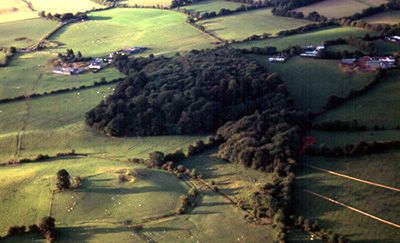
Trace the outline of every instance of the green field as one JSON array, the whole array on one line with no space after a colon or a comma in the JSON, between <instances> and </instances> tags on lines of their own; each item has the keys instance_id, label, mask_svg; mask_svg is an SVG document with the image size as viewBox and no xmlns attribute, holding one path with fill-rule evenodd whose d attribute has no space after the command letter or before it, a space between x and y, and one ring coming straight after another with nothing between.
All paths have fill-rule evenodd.
<instances>
[{"instance_id":1,"label":"green field","mask_svg":"<svg viewBox=\"0 0 400 243\"><path fill-rule=\"evenodd\" d=\"M306 112L311 111L319 111L326 103L329 96L334 95L341 97L345 96L353 89L358 89L364 86L372 80L374 75L373 73L361 73L353 74L344 72L339 69L337 61L329 60L325 60L311 59L299 57L294 57L284 64L278 63L269 63L266 56L252 55L255 60L261 64L265 65L268 70L278 73L287 86L292 97L300 109Z\"/></svg>"},{"instance_id":2,"label":"green field","mask_svg":"<svg viewBox=\"0 0 400 243\"><path fill-rule=\"evenodd\" d=\"M66 88L78 87L82 85L90 85L101 80L102 77L109 81L123 76L119 71L111 67L96 73L92 73L88 72L83 74L70 76L54 74L52 73L53 67L49 62L57 57L55 54L47 52L34 52L15 56L8 66L0 69L0 99L8 98L35 93L42 93L54 90Z\"/></svg>"},{"instance_id":3,"label":"green field","mask_svg":"<svg viewBox=\"0 0 400 243\"><path fill-rule=\"evenodd\" d=\"M253 192L257 191L257 186L259 186L272 181L272 174L270 174L246 168L241 165L230 163L216 157L217 150L213 150L207 151L202 154L194 156L181 163L189 168L194 168L201 174L203 179L214 182L216 186L219 186L220 191L236 199L245 199Z\"/></svg>"},{"instance_id":4,"label":"green field","mask_svg":"<svg viewBox=\"0 0 400 243\"><path fill-rule=\"evenodd\" d=\"M360 49L354 46L347 44L343 45L338 45L330 46L326 49L329 51L336 52L341 52L346 51L350 52L361 51Z\"/></svg>"},{"instance_id":5,"label":"green field","mask_svg":"<svg viewBox=\"0 0 400 243\"><path fill-rule=\"evenodd\" d=\"M338 37L344 38L353 36L354 37L358 37L363 36L367 33L373 34L373 32L363 29L359 28L345 27L336 27L334 28L327 28L302 34L293 35L285 37L279 38L272 38L264 40L253 41L249 41L241 43L233 44L233 47L238 48L245 48L258 47L273 46L277 48L278 50L282 50L294 45L306 46L311 45L322 45L325 41L340 38Z\"/></svg>"},{"instance_id":6,"label":"green field","mask_svg":"<svg viewBox=\"0 0 400 243\"><path fill-rule=\"evenodd\" d=\"M79 152L86 153L92 153L102 156L120 158L125 159L135 157L147 157L148 153L157 150L165 152L172 152L179 148L184 148L197 139L204 138L204 136L184 136L132 138L110 138L88 129L84 124L84 114L98 103L105 96L112 93L113 85L91 88L84 91L70 93L57 95L0 105L0 144L5 145L0 152L0 162L5 162L14 156L16 149L16 136L19 130L24 129L20 139L21 149L17 157L21 158L28 157L35 157L40 153L54 155L59 152L65 152L74 149ZM39 143L36 141L43 141Z\"/></svg>"},{"instance_id":7,"label":"green field","mask_svg":"<svg viewBox=\"0 0 400 243\"><path fill-rule=\"evenodd\" d=\"M298 12L302 12L306 15L312 11L316 11L322 15L331 18L338 18L355 14L353 13L358 13L367 8L373 6L378 6L382 4L387 3L387 0L326 0L307 6L300 8L294 10Z\"/></svg>"},{"instance_id":8,"label":"green field","mask_svg":"<svg viewBox=\"0 0 400 243\"><path fill-rule=\"evenodd\" d=\"M296 28L313 23L311 21L275 16L272 15L271 9L259 9L236 14L199 21L199 24L203 25L207 30L220 37L227 40L242 40L253 35L267 33L275 34L279 31Z\"/></svg>"},{"instance_id":9,"label":"green field","mask_svg":"<svg viewBox=\"0 0 400 243\"><path fill-rule=\"evenodd\" d=\"M52 30L55 29L58 24L56 21L47 20L40 18L33 19L23 20L13 22L5 23L0 23L0 47L8 47L12 46L19 47L27 47L35 44L45 35Z\"/></svg>"},{"instance_id":10,"label":"green field","mask_svg":"<svg viewBox=\"0 0 400 243\"><path fill-rule=\"evenodd\" d=\"M37 13L34 12L30 9L29 8L27 4L20 0L2 0L0 6L0 23L9 22L20 20L33 18L37 17Z\"/></svg>"},{"instance_id":11,"label":"green field","mask_svg":"<svg viewBox=\"0 0 400 243\"><path fill-rule=\"evenodd\" d=\"M400 46L399 44L386 41L379 40L374 42L375 43L376 53L379 55L392 55L395 53L399 53L400 51Z\"/></svg>"},{"instance_id":12,"label":"green field","mask_svg":"<svg viewBox=\"0 0 400 243\"><path fill-rule=\"evenodd\" d=\"M172 1L170 0L125 0L118 2L122 4L127 4L130 6L134 6L138 5L139 6L161 6L168 7L171 5Z\"/></svg>"},{"instance_id":13,"label":"green field","mask_svg":"<svg viewBox=\"0 0 400 243\"><path fill-rule=\"evenodd\" d=\"M388 25L398 24L400 21L400 11L388 11L390 12L386 12L380 13L364 19L364 21L365 21L370 24L390 24Z\"/></svg>"},{"instance_id":14,"label":"green field","mask_svg":"<svg viewBox=\"0 0 400 243\"><path fill-rule=\"evenodd\" d=\"M211 43L215 40L186 23L186 16L181 13L163 10L151 9L123 9L119 8L105 11L91 13L88 17L92 20L74 24L66 27L53 36L53 40L61 42L65 44L61 49L71 48L76 51L79 50L86 55L95 56L101 56L125 48L136 46L143 46L150 49L145 53L164 54L174 54L178 52L190 51L192 49L201 49L211 47Z\"/></svg>"},{"instance_id":15,"label":"green field","mask_svg":"<svg viewBox=\"0 0 400 243\"><path fill-rule=\"evenodd\" d=\"M337 181L325 178L327 174L320 174L316 176L314 172L312 175L299 177L299 180L304 180L303 183L308 185L299 184L295 189L296 193L296 214L318 221L320 226L346 236L356 242L383 242L394 243L399 241L398 231L395 227L387 225L338 205L332 203L326 200L304 192L299 188L306 188L323 195L332 197L334 200L343 201L352 206L358 197L358 206L369 205L381 205L382 201L387 202L391 202L396 199L396 195L386 195L381 191L368 188L356 188L359 190L369 190L365 193L357 193L353 191L343 192L344 182L338 185ZM394 205L385 205L374 211L368 213L375 213L380 217L390 216L395 208L388 209L383 207L390 207ZM322 181L329 186L314 186L310 185L316 182L318 179L318 185L320 185ZM334 196L335 191L340 191L346 195ZM355 186L351 183L348 183L347 188ZM364 207L358 207L361 209L366 210ZM386 221L391 218L385 217ZM378 197L375 195L372 193L377 193ZM384 215L381 211L386 211ZM368 203L365 202L367 197Z\"/></svg>"},{"instance_id":16,"label":"green field","mask_svg":"<svg viewBox=\"0 0 400 243\"><path fill-rule=\"evenodd\" d=\"M6 57L6 53L4 51L0 51L0 64L4 64L5 62Z\"/></svg>"},{"instance_id":17,"label":"green field","mask_svg":"<svg viewBox=\"0 0 400 243\"><path fill-rule=\"evenodd\" d=\"M399 104L400 80L400 73L397 69L396 71L390 71L385 79L373 89L369 91L369 93L354 99L335 109L327 113L320 116L316 119L316 123L328 120L357 120L359 124L371 127L375 125L382 126L388 129L394 128L400 125L399 119L400 117L400 111L395 104Z\"/></svg>"},{"instance_id":18,"label":"green field","mask_svg":"<svg viewBox=\"0 0 400 243\"><path fill-rule=\"evenodd\" d=\"M58 170L64 168L73 176L79 176L83 178L82 186L78 189L70 192L54 193L51 206L51 215L57 219L58 225L66 225L70 226L90 223L95 224L117 224L129 220L133 223L141 223L144 217L157 216L173 213L179 205L179 196L187 194L187 187L174 176L166 172L146 169L136 165L91 158L69 158L50 161L27 164L16 167L8 167L0 169L1 193L3 198L13 199L2 201L2 217L10 220L0 222L0 229L3 234L7 226L36 223L42 216L49 215L51 196L51 190L55 190L55 175ZM117 172L125 170L133 171L135 181L122 183L116 180ZM14 175L10 181L9 175ZM159 200L154 200L155 194ZM19 189L14 189L17 184Z\"/></svg>"},{"instance_id":19,"label":"green field","mask_svg":"<svg viewBox=\"0 0 400 243\"><path fill-rule=\"evenodd\" d=\"M312 191L346 204L383 219L398 223L399 213L399 204L397 192L358 182L332 175L309 168L305 168L298 176L296 183L296 214L305 216L309 218L317 220L322 227L328 228L338 233L345 235L353 241L368 242L396 242L400 239L396 228L370 218L328 201L315 196L303 191L303 189ZM306 163L362 179L391 186L400 186L397 180L398 162L398 153L389 153L387 154L345 159L339 158L333 158L329 159L317 157L305 159Z\"/></svg>"},{"instance_id":20,"label":"green field","mask_svg":"<svg viewBox=\"0 0 400 243\"><path fill-rule=\"evenodd\" d=\"M191 5L184 6L183 8L192 12L198 12L202 13L206 12L210 12L214 11L218 13L222 8L228 9L230 10L234 10L241 6L242 5L242 3L226 1L224 0L204 0L206 1L201 1ZM243 5L247 5L245 4L243 4Z\"/></svg>"}]
</instances>

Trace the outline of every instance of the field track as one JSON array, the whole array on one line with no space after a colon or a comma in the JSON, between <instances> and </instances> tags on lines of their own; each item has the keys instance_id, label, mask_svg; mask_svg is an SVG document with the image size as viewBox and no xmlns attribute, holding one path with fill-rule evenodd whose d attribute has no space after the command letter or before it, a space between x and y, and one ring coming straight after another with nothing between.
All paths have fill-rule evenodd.
<instances>
[{"instance_id":1,"label":"field track","mask_svg":"<svg viewBox=\"0 0 400 243\"><path fill-rule=\"evenodd\" d=\"M310 165L304 165L307 167L320 171L337 176L352 180L367 184L383 188L398 192L400 192L400 189L393 187L392 187L385 185L372 182L366 180L360 179L346 175L342 174L332 171L317 167Z\"/></svg>"},{"instance_id":2,"label":"field track","mask_svg":"<svg viewBox=\"0 0 400 243\"><path fill-rule=\"evenodd\" d=\"M341 206L366 216L381 222L386 224L397 228L400 229L400 225L386 220L380 218L365 212L350 206L335 200L330 198L314 192L309 190L303 189L303 191L318 197L324 199L333 203Z\"/></svg>"}]
</instances>

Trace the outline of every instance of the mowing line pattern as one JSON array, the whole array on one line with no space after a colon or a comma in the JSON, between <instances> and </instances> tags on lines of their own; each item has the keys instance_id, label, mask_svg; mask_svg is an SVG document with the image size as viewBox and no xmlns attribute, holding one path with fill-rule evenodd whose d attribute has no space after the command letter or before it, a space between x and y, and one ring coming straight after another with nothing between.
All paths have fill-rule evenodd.
<instances>
[{"instance_id":1,"label":"mowing line pattern","mask_svg":"<svg viewBox=\"0 0 400 243\"><path fill-rule=\"evenodd\" d=\"M340 202L328 197L322 195L312 191L306 189L302 189L303 191L318 197L328 201L346 208L361 214L368 217L386 224L397 228L400 229L400 225L383 219L375 216L363 211L353 207Z\"/></svg>"},{"instance_id":2,"label":"mowing line pattern","mask_svg":"<svg viewBox=\"0 0 400 243\"><path fill-rule=\"evenodd\" d=\"M368 181L366 180L360 179L346 175L342 174L329 170L310 165L304 165L307 167L330 174L348 179L371 185L387 189L398 192L400 192L400 189L398 188L392 187L385 185Z\"/></svg>"}]
</instances>

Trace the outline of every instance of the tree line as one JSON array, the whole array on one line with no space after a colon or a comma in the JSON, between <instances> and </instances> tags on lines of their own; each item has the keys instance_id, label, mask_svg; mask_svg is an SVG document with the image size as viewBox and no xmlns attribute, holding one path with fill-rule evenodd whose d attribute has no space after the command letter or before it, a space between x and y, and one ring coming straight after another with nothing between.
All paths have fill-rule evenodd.
<instances>
[{"instance_id":1,"label":"tree line","mask_svg":"<svg viewBox=\"0 0 400 243\"><path fill-rule=\"evenodd\" d=\"M88 18L87 14L86 13L78 12L74 14L73 13L69 13L57 14L59 13L53 14L49 12L47 13L44 11L40 11L38 14L38 16L43 18L60 21L65 22L63 21L80 20L87 20Z\"/></svg>"},{"instance_id":2,"label":"tree line","mask_svg":"<svg viewBox=\"0 0 400 243\"><path fill-rule=\"evenodd\" d=\"M356 144L347 144L344 146L338 146L331 148L324 145L318 146L320 147L314 146L310 146L306 148L305 153L311 156L325 156L329 157L348 156L357 156L368 155L372 154L381 153L395 149L400 149L400 141L394 140L393 141L377 142L375 141L371 143L365 142L367 141L362 141Z\"/></svg>"}]
</instances>

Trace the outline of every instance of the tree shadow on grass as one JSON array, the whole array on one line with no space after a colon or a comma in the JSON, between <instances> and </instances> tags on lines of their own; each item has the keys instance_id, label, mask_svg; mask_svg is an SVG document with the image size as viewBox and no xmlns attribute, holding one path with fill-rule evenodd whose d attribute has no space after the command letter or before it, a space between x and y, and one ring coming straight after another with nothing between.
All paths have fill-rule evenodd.
<instances>
[{"instance_id":1,"label":"tree shadow on grass","mask_svg":"<svg viewBox=\"0 0 400 243\"><path fill-rule=\"evenodd\" d=\"M86 242L94 237L93 236L93 235L98 234L104 234L127 233L132 232L134 231L126 226L114 227L94 227L80 226L82 227L76 226L78 227L63 227L59 228L59 239L63 242Z\"/></svg>"},{"instance_id":2,"label":"tree shadow on grass","mask_svg":"<svg viewBox=\"0 0 400 243\"><path fill-rule=\"evenodd\" d=\"M104 20L108 20L112 19L112 17L106 16L91 16L90 15L89 20L94 20L99 21Z\"/></svg>"}]
</instances>

